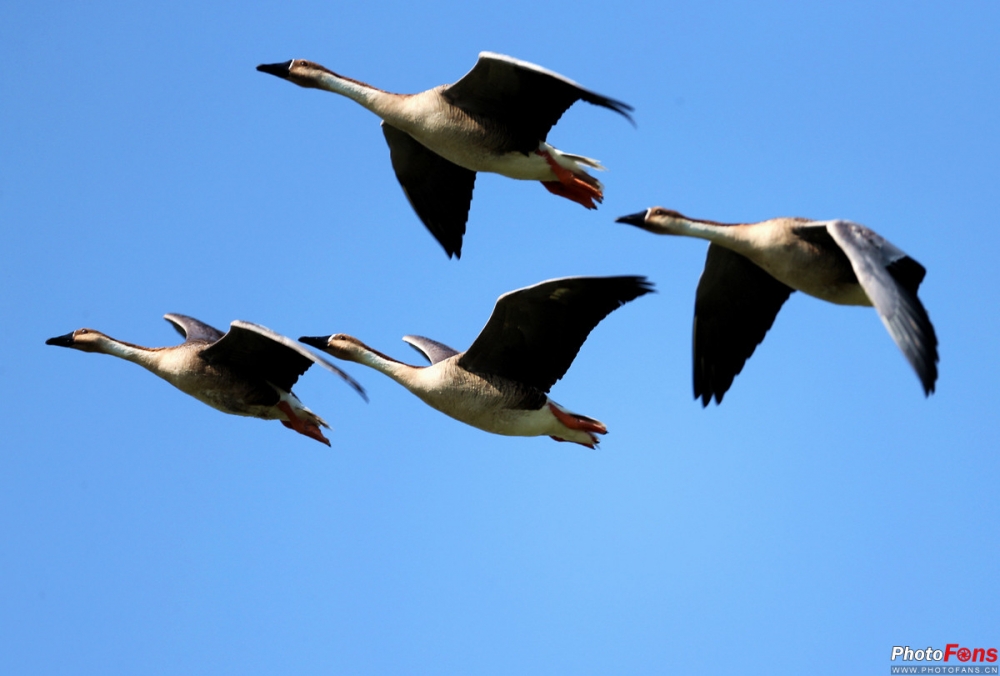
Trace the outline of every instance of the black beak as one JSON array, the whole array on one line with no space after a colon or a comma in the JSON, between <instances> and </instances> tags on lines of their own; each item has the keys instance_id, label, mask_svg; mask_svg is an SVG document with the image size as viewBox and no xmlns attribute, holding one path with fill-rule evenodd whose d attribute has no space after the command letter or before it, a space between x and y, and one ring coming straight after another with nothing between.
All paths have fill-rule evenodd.
<instances>
[{"instance_id":1,"label":"black beak","mask_svg":"<svg viewBox=\"0 0 1000 676\"><path fill-rule=\"evenodd\" d=\"M645 221L648 210L645 210L641 212L617 218L615 222L628 224L640 227L645 227Z\"/></svg>"},{"instance_id":2,"label":"black beak","mask_svg":"<svg viewBox=\"0 0 1000 676\"><path fill-rule=\"evenodd\" d=\"M46 344L64 347L73 347L74 343L74 335L73 332L46 340Z\"/></svg>"},{"instance_id":3,"label":"black beak","mask_svg":"<svg viewBox=\"0 0 1000 676\"><path fill-rule=\"evenodd\" d=\"M273 64L262 64L257 66L255 70L270 74L284 79L288 79L290 68L293 60L290 60L285 62Z\"/></svg>"},{"instance_id":4,"label":"black beak","mask_svg":"<svg viewBox=\"0 0 1000 676\"><path fill-rule=\"evenodd\" d=\"M323 350L327 347L328 340L328 336L324 336L320 337L300 337L299 341L305 344L309 345L318 349Z\"/></svg>"}]
</instances>

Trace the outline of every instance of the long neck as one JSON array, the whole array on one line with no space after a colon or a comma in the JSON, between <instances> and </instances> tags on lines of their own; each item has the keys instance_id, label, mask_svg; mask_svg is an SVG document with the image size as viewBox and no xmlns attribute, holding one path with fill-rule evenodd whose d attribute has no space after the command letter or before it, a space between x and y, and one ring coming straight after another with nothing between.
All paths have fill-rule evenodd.
<instances>
[{"instance_id":1,"label":"long neck","mask_svg":"<svg viewBox=\"0 0 1000 676\"><path fill-rule=\"evenodd\" d=\"M726 224L712 221L693 219L678 214L669 218L664 227L669 234L673 234L700 238L719 243L724 243L736 238L736 234L740 229L739 224Z\"/></svg>"},{"instance_id":2,"label":"long neck","mask_svg":"<svg viewBox=\"0 0 1000 676\"><path fill-rule=\"evenodd\" d=\"M318 88L348 97L374 113L384 119L391 119L396 117L407 95L396 94L380 90L367 84L328 72L322 72L316 75L314 82Z\"/></svg>"},{"instance_id":3,"label":"long neck","mask_svg":"<svg viewBox=\"0 0 1000 676\"><path fill-rule=\"evenodd\" d=\"M346 358L374 369L386 375L409 389L415 375L420 372L422 368L406 364L393 359L359 342L352 345L349 353Z\"/></svg>"},{"instance_id":4,"label":"long neck","mask_svg":"<svg viewBox=\"0 0 1000 676\"><path fill-rule=\"evenodd\" d=\"M701 238L720 245L740 253L746 254L756 248L757 242L762 236L767 236L768 222L756 224L728 224L712 221L693 219L678 214L669 218L663 226L665 234L670 234Z\"/></svg>"},{"instance_id":5,"label":"long neck","mask_svg":"<svg viewBox=\"0 0 1000 676\"><path fill-rule=\"evenodd\" d=\"M120 341L103 335L96 344L98 351L107 354L138 364L155 373L159 373L159 359L162 348L147 348Z\"/></svg>"}]
</instances>

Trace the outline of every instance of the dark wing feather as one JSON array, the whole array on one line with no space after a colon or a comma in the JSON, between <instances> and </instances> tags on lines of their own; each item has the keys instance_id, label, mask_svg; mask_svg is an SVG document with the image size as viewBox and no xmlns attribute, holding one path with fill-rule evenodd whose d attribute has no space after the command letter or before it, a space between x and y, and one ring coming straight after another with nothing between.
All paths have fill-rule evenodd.
<instances>
[{"instance_id":1,"label":"dark wing feather","mask_svg":"<svg viewBox=\"0 0 1000 676\"><path fill-rule=\"evenodd\" d=\"M313 353L298 343L263 326L243 321L237 320L232 322L229 332L214 344L202 351L201 355L206 361L223 365L252 378L264 380L284 391L290 391L301 375L313 364L318 364L341 377L367 401L367 397L362 387L352 378L333 364Z\"/></svg>"},{"instance_id":2,"label":"dark wing feather","mask_svg":"<svg viewBox=\"0 0 1000 676\"><path fill-rule=\"evenodd\" d=\"M778 312L793 290L742 255L715 244L711 244L697 290L693 334L693 377L695 398L700 398L706 407L713 397L720 403L733 381L772 325Z\"/></svg>"},{"instance_id":3,"label":"dark wing feather","mask_svg":"<svg viewBox=\"0 0 1000 676\"><path fill-rule=\"evenodd\" d=\"M937 377L938 352L936 335L927 313L916 294L926 270L902 251L868 228L848 221L833 221L826 224L828 231L847 256L861 285L893 339L918 375L927 396L934 391Z\"/></svg>"},{"instance_id":4,"label":"dark wing feather","mask_svg":"<svg viewBox=\"0 0 1000 676\"><path fill-rule=\"evenodd\" d=\"M185 338L185 342L204 342L213 343L220 339L224 334L215 328L189 316L175 313L164 314L164 318Z\"/></svg>"},{"instance_id":5,"label":"dark wing feather","mask_svg":"<svg viewBox=\"0 0 1000 676\"><path fill-rule=\"evenodd\" d=\"M903 256L892 261L887 265L887 269L892 277L911 293L915 295L926 274L926 270L922 265L904 254Z\"/></svg>"},{"instance_id":6,"label":"dark wing feather","mask_svg":"<svg viewBox=\"0 0 1000 676\"><path fill-rule=\"evenodd\" d=\"M459 360L459 365L468 370L483 375L496 375L547 392L565 373L592 329L611 312L629 301L652 291L652 285L643 276L604 277L580 277L551 280L505 294L498 300L489 321L469 349Z\"/></svg>"},{"instance_id":7,"label":"dark wing feather","mask_svg":"<svg viewBox=\"0 0 1000 676\"><path fill-rule=\"evenodd\" d=\"M435 153L404 132L383 122L382 129L390 150L391 162L397 178L408 200L420 219L450 257L455 256L460 258L462 244L476 176L476 172L461 167Z\"/></svg>"},{"instance_id":8,"label":"dark wing feather","mask_svg":"<svg viewBox=\"0 0 1000 676\"><path fill-rule=\"evenodd\" d=\"M413 335L407 335L402 339L423 355L432 365L458 354L458 351L448 346L441 343L425 337Z\"/></svg>"},{"instance_id":9,"label":"dark wing feather","mask_svg":"<svg viewBox=\"0 0 1000 676\"><path fill-rule=\"evenodd\" d=\"M623 115L631 122L631 106L588 90L571 80L537 65L495 53L483 52L474 67L458 81L442 90L442 95L450 102L474 116L487 118L500 123L513 136L514 146L503 150L527 153L534 151L566 110L578 100L608 108Z\"/></svg>"}]
</instances>

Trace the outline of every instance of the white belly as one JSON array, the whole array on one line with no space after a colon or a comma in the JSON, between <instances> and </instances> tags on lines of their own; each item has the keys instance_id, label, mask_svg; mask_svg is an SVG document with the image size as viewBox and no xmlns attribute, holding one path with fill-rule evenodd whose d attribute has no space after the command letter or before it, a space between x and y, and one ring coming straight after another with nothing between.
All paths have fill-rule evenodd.
<instances>
[{"instance_id":1,"label":"white belly","mask_svg":"<svg viewBox=\"0 0 1000 676\"><path fill-rule=\"evenodd\" d=\"M454 366L450 359L421 370L403 384L429 406L461 422L485 431L506 436L533 436L554 435L573 440L581 434L565 427L553 414L547 405L537 410L510 408L510 401L503 393L487 381Z\"/></svg>"},{"instance_id":2,"label":"white belly","mask_svg":"<svg viewBox=\"0 0 1000 676\"><path fill-rule=\"evenodd\" d=\"M435 134L426 132L418 133L413 137L434 152L457 165L473 171L495 173L515 179L547 181L556 180L556 176L543 157L534 152L527 154L516 152L498 154L489 152L474 138L465 138L451 134Z\"/></svg>"}]
</instances>

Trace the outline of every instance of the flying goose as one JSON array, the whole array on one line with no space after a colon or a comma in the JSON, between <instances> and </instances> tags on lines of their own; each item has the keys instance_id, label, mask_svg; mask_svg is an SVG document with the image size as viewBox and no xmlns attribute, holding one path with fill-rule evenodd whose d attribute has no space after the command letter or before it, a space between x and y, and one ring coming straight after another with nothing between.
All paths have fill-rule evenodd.
<instances>
[{"instance_id":1,"label":"flying goose","mask_svg":"<svg viewBox=\"0 0 1000 676\"><path fill-rule=\"evenodd\" d=\"M299 340L342 360L354 361L380 371L407 388L428 405L464 423L492 433L514 436L549 436L558 441L569 441L593 448L599 443L596 434L606 434L606 426L597 420L571 412L546 396L551 387L564 375L590 332L603 318L622 305L651 291L653 286L643 277L628 276L620 277L577 277L551 280L501 295L487 324L468 350L462 353L431 339L410 335L402 338L431 362L429 366L410 366L376 351L352 336L337 334L326 337L304 337Z\"/></svg>"},{"instance_id":2,"label":"flying goose","mask_svg":"<svg viewBox=\"0 0 1000 676\"><path fill-rule=\"evenodd\" d=\"M766 334L785 300L796 290L835 304L874 306L886 328L919 377L926 396L935 390L938 357L935 331L916 293L926 273L924 267L866 226L843 220L813 221L802 218L782 217L755 223L728 224L689 218L675 211L656 207L616 219L656 234L689 236L710 240L707 259L696 293L694 329L694 394L706 407L713 396L719 404L735 378Z\"/></svg>"},{"instance_id":3,"label":"flying goose","mask_svg":"<svg viewBox=\"0 0 1000 676\"><path fill-rule=\"evenodd\" d=\"M585 157L561 152L546 142L547 133L563 114L578 99L611 109L631 120L631 106L590 91L560 75L536 65L499 54L482 51L475 66L457 82L410 95L393 94L337 74L316 63L299 59L257 66L257 70L282 78L303 87L321 89L347 96L380 117L395 173L414 211L449 255L459 257L477 171L488 171L516 179L540 181L549 191L593 210L603 198L602 183L587 173L586 168L603 169L599 162Z\"/></svg>"},{"instance_id":4,"label":"flying goose","mask_svg":"<svg viewBox=\"0 0 1000 676\"><path fill-rule=\"evenodd\" d=\"M320 428L330 425L303 405L290 389L298 379L314 362L340 376L367 401L367 396L359 384L337 367L288 338L259 325L237 320L226 334L191 317L172 313L164 316L185 339L182 344L170 347L148 348L120 341L92 329L82 328L68 334L48 339L46 344L111 355L139 364L187 394L225 413L280 421L283 425L317 441L330 445Z\"/></svg>"}]
</instances>

